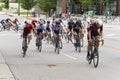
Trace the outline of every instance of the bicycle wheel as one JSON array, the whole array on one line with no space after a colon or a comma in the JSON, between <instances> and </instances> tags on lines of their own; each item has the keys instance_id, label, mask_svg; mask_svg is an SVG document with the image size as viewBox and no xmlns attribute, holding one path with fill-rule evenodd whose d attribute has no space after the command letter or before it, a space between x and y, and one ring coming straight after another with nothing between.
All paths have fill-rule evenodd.
<instances>
[{"instance_id":1,"label":"bicycle wheel","mask_svg":"<svg viewBox=\"0 0 120 80\"><path fill-rule=\"evenodd\" d=\"M25 57L27 49L27 46L25 46L23 52L23 59Z\"/></svg>"},{"instance_id":2,"label":"bicycle wheel","mask_svg":"<svg viewBox=\"0 0 120 80\"><path fill-rule=\"evenodd\" d=\"M93 57L92 56L93 54L91 50L90 53L90 54L86 56L88 63L89 64L91 64Z\"/></svg>"},{"instance_id":3,"label":"bicycle wheel","mask_svg":"<svg viewBox=\"0 0 120 80\"><path fill-rule=\"evenodd\" d=\"M79 54L81 51L81 41L78 42L79 46Z\"/></svg>"},{"instance_id":4,"label":"bicycle wheel","mask_svg":"<svg viewBox=\"0 0 120 80\"><path fill-rule=\"evenodd\" d=\"M68 43L69 42L67 33L64 33L64 37L66 42Z\"/></svg>"},{"instance_id":5,"label":"bicycle wheel","mask_svg":"<svg viewBox=\"0 0 120 80\"><path fill-rule=\"evenodd\" d=\"M57 52L59 55L60 51L60 47L57 47Z\"/></svg>"},{"instance_id":6,"label":"bicycle wheel","mask_svg":"<svg viewBox=\"0 0 120 80\"><path fill-rule=\"evenodd\" d=\"M39 48L39 52L41 52L42 48L42 42L40 40Z\"/></svg>"},{"instance_id":7,"label":"bicycle wheel","mask_svg":"<svg viewBox=\"0 0 120 80\"><path fill-rule=\"evenodd\" d=\"M26 51L24 51L23 54L23 59L25 57L26 53Z\"/></svg>"},{"instance_id":8,"label":"bicycle wheel","mask_svg":"<svg viewBox=\"0 0 120 80\"><path fill-rule=\"evenodd\" d=\"M98 49L96 49L97 50L94 50L93 58L93 62L95 69L97 67L99 62L99 58Z\"/></svg>"},{"instance_id":9,"label":"bicycle wheel","mask_svg":"<svg viewBox=\"0 0 120 80\"><path fill-rule=\"evenodd\" d=\"M88 58L88 63L91 64L92 60L91 55L90 55L86 58Z\"/></svg>"}]
</instances>

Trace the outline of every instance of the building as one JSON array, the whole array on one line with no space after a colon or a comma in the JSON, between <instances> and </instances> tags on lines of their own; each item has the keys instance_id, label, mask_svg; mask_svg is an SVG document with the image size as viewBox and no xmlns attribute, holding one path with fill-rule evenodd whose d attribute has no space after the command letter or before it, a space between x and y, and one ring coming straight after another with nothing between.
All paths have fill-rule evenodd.
<instances>
[{"instance_id":1,"label":"building","mask_svg":"<svg viewBox=\"0 0 120 80\"><path fill-rule=\"evenodd\" d=\"M93 9L96 10L97 14L101 14L100 15L104 13L107 7L110 11L111 11L113 15L119 15L120 17L120 0L104 0L102 4L98 3L98 0L93 0L94 2L94 4L93 4L95 8ZM66 11L67 13L68 9L69 8L72 13L81 13L82 9L82 8L81 4L79 0L75 0L77 1L74 3L69 2L71 3L68 2L71 0L57 0L57 11L61 11L60 10L63 12Z\"/></svg>"}]
</instances>

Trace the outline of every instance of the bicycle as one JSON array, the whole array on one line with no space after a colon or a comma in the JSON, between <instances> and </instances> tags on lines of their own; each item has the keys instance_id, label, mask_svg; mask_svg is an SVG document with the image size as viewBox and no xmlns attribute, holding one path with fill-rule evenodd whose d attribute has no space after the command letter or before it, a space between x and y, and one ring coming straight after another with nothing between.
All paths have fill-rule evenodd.
<instances>
[{"instance_id":1,"label":"bicycle","mask_svg":"<svg viewBox=\"0 0 120 80\"><path fill-rule=\"evenodd\" d=\"M56 36L55 47L55 53L57 50L58 55L60 53L60 49L62 49L62 42L60 40L59 35Z\"/></svg>"},{"instance_id":2,"label":"bicycle","mask_svg":"<svg viewBox=\"0 0 120 80\"><path fill-rule=\"evenodd\" d=\"M37 46L40 53L42 49L42 42L43 36L41 32L40 32L38 36L38 45Z\"/></svg>"},{"instance_id":3,"label":"bicycle","mask_svg":"<svg viewBox=\"0 0 120 80\"><path fill-rule=\"evenodd\" d=\"M23 48L23 59L25 57L28 46L27 43L27 37L25 37L25 40Z\"/></svg>"},{"instance_id":4,"label":"bicycle","mask_svg":"<svg viewBox=\"0 0 120 80\"><path fill-rule=\"evenodd\" d=\"M72 37L72 33L70 32L66 32L68 33L64 33L65 39L68 44L69 42L70 40L73 44Z\"/></svg>"},{"instance_id":5,"label":"bicycle","mask_svg":"<svg viewBox=\"0 0 120 80\"><path fill-rule=\"evenodd\" d=\"M91 45L91 49L90 54L91 55L87 56L88 63L91 64L92 60L93 60L94 67L96 68L98 66L99 60L99 53L97 45L100 41L99 39L98 41L98 37L99 36L95 37L90 45ZM103 41L104 40L100 40L102 41L102 46L104 44Z\"/></svg>"},{"instance_id":6,"label":"bicycle","mask_svg":"<svg viewBox=\"0 0 120 80\"><path fill-rule=\"evenodd\" d=\"M75 48L75 51L79 50L78 51L80 54L81 50L81 39L83 38L83 34L79 33L76 35L75 44L74 43Z\"/></svg>"},{"instance_id":7,"label":"bicycle","mask_svg":"<svg viewBox=\"0 0 120 80\"><path fill-rule=\"evenodd\" d=\"M51 32L48 32L47 37L47 43L51 42L52 45L52 43Z\"/></svg>"}]
</instances>

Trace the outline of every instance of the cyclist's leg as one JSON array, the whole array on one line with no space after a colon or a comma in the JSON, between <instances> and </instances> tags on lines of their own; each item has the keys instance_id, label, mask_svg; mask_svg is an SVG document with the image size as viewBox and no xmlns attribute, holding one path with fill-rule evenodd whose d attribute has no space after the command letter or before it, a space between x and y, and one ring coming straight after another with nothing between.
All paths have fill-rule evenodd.
<instances>
[{"instance_id":1,"label":"cyclist's leg","mask_svg":"<svg viewBox=\"0 0 120 80\"><path fill-rule=\"evenodd\" d=\"M25 42L25 38L28 36L24 35L23 34L22 46L22 50L24 50Z\"/></svg>"},{"instance_id":2,"label":"cyclist's leg","mask_svg":"<svg viewBox=\"0 0 120 80\"><path fill-rule=\"evenodd\" d=\"M32 34L30 32L27 36L28 40L28 46L30 43L31 38L32 40Z\"/></svg>"},{"instance_id":3,"label":"cyclist's leg","mask_svg":"<svg viewBox=\"0 0 120 80\"><path fill-rule=\"evenodd\" d=\"M59 34L60 46L61 50L62 48L62 38L61 34Z\"/></svg>"},{"instance_id":4,"label":"cyclist's leg","mask_svg":"<svg viewBox=\"0 0 120 80\"><path fill-rule=\"evenodd\" d=\"M90 53L92 46L91 48L92 44L91 46L92 42L89 41L89 38L87 34L87 42L88 40L87 49L87 57L89 57ZM91 38L92 40L92 37Z\"/></svg>"}]
</instances>

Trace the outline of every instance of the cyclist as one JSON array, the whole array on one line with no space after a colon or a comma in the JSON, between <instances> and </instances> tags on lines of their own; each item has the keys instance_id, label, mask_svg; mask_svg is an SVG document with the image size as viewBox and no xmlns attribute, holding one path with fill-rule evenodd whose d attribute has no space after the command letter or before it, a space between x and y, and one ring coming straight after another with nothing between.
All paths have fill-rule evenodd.
<instances>
[{"instance_id":1,"label":"cyclist","mask_svg":"<svg viewBox=\"0 0 120 80\"><path fill-rule=\"evenodd\" d=\"M90 53L90 49L91 51L90 46L92 45L90 45L92 41L93 38L98 37L97 40L101 40L99 39L103 40L103 24L102 26L98 20L92 20L90 25L87 30L88 32L88 39L87 37L88 41L87 52L87 57L89 57ZM99 41L97 44L97 47L99 47Z\"/></svg>"},{"instance_id":2,"label":"cyclist","mask_svg":"<svg viewBox=\"0 0 120 80\"><path fill-rule=\"evenodd\" d=\"M58 35L60 40L62 43L61 35L63 35L63 27L61 25L59 20L56 20L55 23L55 25L52 25L51 29L52 27L53 40L55 44L56 38Z\"/></svg>"},{"instance_id":3,"label":"cyclist","mask_svg":"<svg viewBox=\"0 0 120 80\"><path fill-rule=\"evenodd\" d=\"M5 20L7 24L7 27L10 31L10 29L13 24L12 25L12 20L9 18L8 18Z\"/></svg>"},{"instance_id":4,"label":"cyclist","mask_svg":"<svg viewBox=\"0 0 120 80\"><path fill-rule=\"evenodd\" d=\"M45 31L45 26L43 25L44 23L44 21L39 21L38 25L36 27L36 31L37 35L36 40L36 48L38 45L38 38L40 33L42 33L42 39L44 37Z\"/></svg>"},{"instance_id":5,"label":"cyclist","mask_svg":"<svg viewBox=\"0 0 120 80\"><path fill-rule=\"evenodd\" d=\"M36 24L35 23L39 22L35 19L34 18L31 22L31 23L34 27L35 28L36 28Z\"/></svg>"},{"instance_id":6,"label":"cyclist","mask_svg":"<svg viewBox=\"0 0 120 80\"><path fill-rule=\"evenodd\" d=\"M73 19L70 19L70 21L68 23L67 31L70 32L71 32L73 27L75 23L74 23Z\"/></svg>"},{"instance_id":7,"label":"cyclist","mask_svg":"<svg viewBox=\"0 0 120 80\"><path fill-rule=\"evenodd\" d=\"M67 29L67 33L70 37L71 39L72 37L72 29L75 24L73 20L74 19L70 19L70 21L68 21L66 31Z\"/></svg>"},{"instance_id":8,"label":"cyclist","mask_svg":"<svg viewBox=\"0 0 120 80\"><path fill-rule=\"evenodd\" d=\"M18 32L20 22L19 22L17 18L16 17L13 21L13 22L15 26L15 28Z\"/></svg>"},{"instance_id":9,"label":"cyclist","mask_svg":"<svg viewBox=\"0 0 120 80\"><path fill-rule=\"evenodd\" d=\"M72 33L74 37L75 42L78 37L80 32L80 34L83 34L83 29L82 25L80 25L79 21L76 21L76 22L73 28L72 29ZM75 48L76 46L76 41L75 43ZM78 38L81 40L81 37Z\"/></svg>"},{"instance_id":10,"label":"cyclist","mask_svg":"<svg viewBox=\"0 0 120 80\"><path fill-rule=\"evenodd\" d=\"M23 26L23 30L22 34L23 38L22 45L22 50L25 48L23 47L25 42L25 38L28 38L28 41L27 43L29 46L30 42L31 38L32 40L32 34L31 34L33 29L34 32L34 27L32 26L33 25L28 22L26 20L24 23L26 24Z\"/></svg>"},{"instance_id":11,"label":"cyclist","mask_svg":"<svg viewBox=\"0 0 120 80\"><path fill-rule=\"evenodd\" d=\"M47 36L48 32L51 32L51 28L50 21L47 21L47 24L45 26L46 30L46 34Z\"/></svg>"}]
</instances>

